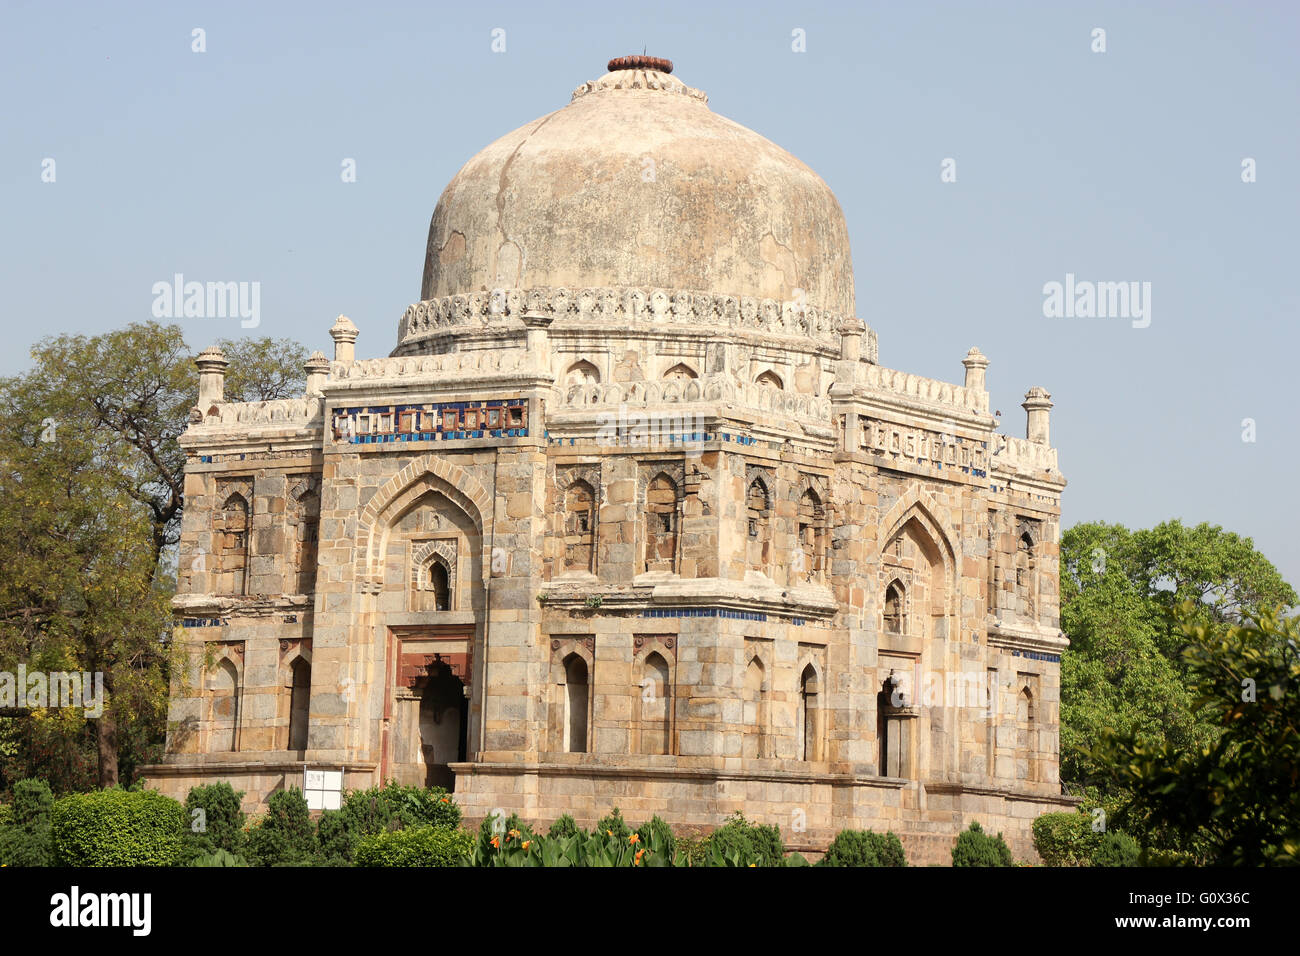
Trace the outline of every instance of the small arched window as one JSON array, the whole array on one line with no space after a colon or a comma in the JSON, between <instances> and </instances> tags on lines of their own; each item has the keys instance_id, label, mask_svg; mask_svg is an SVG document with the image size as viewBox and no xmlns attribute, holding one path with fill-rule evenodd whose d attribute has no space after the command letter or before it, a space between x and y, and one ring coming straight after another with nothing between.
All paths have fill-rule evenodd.
<instances>
[{"instance_id":1,"label":"small arched window","mask_svg":"<svg viewBox=\"0 0 1300 956\"><path fill-rule=\"evenodd\" d=\"M652 652L646 658L643 665L640 685L641 695L641 707L640 736L641 752L647 754L666 754L670 752L670 673L667 661L657 652Z\"/></svg>"},{"instance_id":2,"label":"small arched window","mask_svg":"<svg viewBox=\"0 0 1300 956\"><path fill-rule=\"evenodd\" d=\"M451 595L450 576L447 566L441 561L435 558L428 566L428 586L434 597L434 611L446 611L451 610Z\"/></svg>"},{"instance_id":3,"label":"small arched window","mask_svg":"<svg viewBox=\"0 0 1300 956\"><path fill-rule=\"evenodd\" d=\"M820 759L819 746L819 685L816 671L812 664L808 664L803 671L800 678L797 725L800 736L799 745L799 760L815 761Z\"/></svg>"},{"instance_id":4,"label":"small arched window","mask_svg":"<svg viewBox=\"0 0 1300 956\"><path fill-rule=\"evenodd\" d=\"M587 753L587 744L589 717L589 702L588 669L585 660L574 652L563 661L564 677L564 750L571 753Z\"/></svg>"},{"instance_id":5,"label":"small arched window","mask_svg":"<svg viewBox=\"0 0 1300 956\"><path fill-rule=\"evenodd\" d=\"M811 487L805 491L800 500L798 519L798 537L799 563L803 566L796 569L802 579L809 581L820 581L823 567L825 544L825 510L818 495Z\"/></svg>"},{"instance_id":6,"label":"small arched window","mask_svg":"<svg viewBox=\"0 0 1300 956\"><path fill-rule=\"evenodd\" d=\"M217 594L241 595L245 592L246 571L248 555L249 507L247 500L240 493L233 493L226 499L218 516Z\"/></svg>"},{"instance_id":7,"label":"small arched window","mask_svg":"<svg viewBox=\"0 0 1300 956\"><path fill-rule=\"evenodd\" d=\"M783 380L774 372L769 370L762 373L754 380L757 385L779 389L783 389Z\"/></svg>"},{"instance_id":8,"label":"small arched window","mask_svg":"<svg viewBox=\"0 0 1300 956\"><path fill-rule=\"evenodd\" d=\"M579 360L569 367L565 377L566 385L600 384L601 379L599 371L595 365L585 360Z\"/></svg>"},{"instance_id":9,"label":"small arched window","mask_svg":"<svg viewBox=\"0 0 1300 956\"><path fill-rule=\"evenodd\" d=\"M666 473L659 473L647 486L645 511L646 531L644 571L649 572L661 571L674 572L676 568L678 529L678 486Z\"/></svg>"},{"instance_id":10,"label":"small arched window","mask_svg":"<svg viewBox=\"0 0 1300 956\"><path fill-rule=\"evenodd\" d=\"M240 710L240 692L238 671L230 658L223 658L217 665L211 683L211 734L212 742L210 748L211 752L235 752L238 748L238 734Z\"/></svg>"},{"instance_id":11,"label":"small arched window","mask_svg":"<svg viewBox=\"0 0 1300 956\"><path fill-rule=\"evenodd\" d=\"M579 479L569 486L564 496L564 570L592 571L594 555L595 517L595 497L591 485Z\"/></svg>"},{"instance_id":12,"label":"small arched window","mask_svg":"<svg viewBox=\"0 0 1300 956\"><path fill-rule=\"evenodd\" d=\"M771 500L767 485L760 476L755 476L750 483L747 494L747 564L754 569L766 572L771 554Z\"/></svg>"},{"instance_id":13,"label":"small arched window","mask_svg":"<svg viewBox=\"0 0 1300 956\"><path fill-rule=\"evenodd\" d=\"M900 581L895 580L886 588L884 604L884 624L886 632L899 634L903 633L904 625L904 591Z\"/></svg>"},{"instance_id":14,"label":"small arched window","mask_svg":"<svg viewBox=\"0 0 1300 956\"><path fill-rule=\"evenodd\" d=\"M311 667L305 658L300 656L293 661L291 668L290 695L290 717L288 737L288 749L298 751L306 751L308 744L309 710L311 678Z\"/></svg>"}]
</instances>

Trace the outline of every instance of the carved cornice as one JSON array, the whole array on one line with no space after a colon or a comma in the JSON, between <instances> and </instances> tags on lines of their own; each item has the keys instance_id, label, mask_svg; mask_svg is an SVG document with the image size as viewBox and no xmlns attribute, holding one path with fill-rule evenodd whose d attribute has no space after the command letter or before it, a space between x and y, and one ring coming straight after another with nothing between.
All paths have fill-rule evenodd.
<instances>
[{"instance_id":1,"label":"carved cornice","mask_svg":"<svg viewBox=\"0 0 1300 956\"><path fill-rule=\"evenodd\" d=\"M842 329L863 329L867 335L861 353L865 362L877 361L876 335L855 318L788 301L696 291L641 287L568 289L561 287L539 287L528 289L500 289L441 297L415 303L408 308L399 323L399 351L450 330L492 327L518 327L526 316L547 316L558 322L601 322L620 327L680 325L716 330L721 328L800 338L838 349Z\"/></svg>"}]
</instances>

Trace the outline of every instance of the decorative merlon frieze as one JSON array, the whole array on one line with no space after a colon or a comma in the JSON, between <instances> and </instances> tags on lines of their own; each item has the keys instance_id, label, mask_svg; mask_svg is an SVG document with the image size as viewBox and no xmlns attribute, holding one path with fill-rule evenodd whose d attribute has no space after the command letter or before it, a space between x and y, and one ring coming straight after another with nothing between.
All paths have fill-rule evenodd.
<instances>
[{"instance_id":1,"label":"decorative merlon frieze","mask_svg":"<svg viewBox=\"0 0 1300 956\"><path fill-rule=\"evenodd\" d=\"M955 407L964 411L987 414L989 402L988 391L971 389L950 383L883 367L876 364L861 363L854 368L854 393L867 395L873 392L896 396L903 396L935 405Z\"/></svg>"},{"instance_id":2,"label":"decorative merlon frieze","mask_svg":"<svg viewBox=\"0 0 1300 956\"><path fill-rule=\"evenodd\" d=\"M711 329L726 328L802 338L839 349L841 333L848 330L865 332L860 356L864 362L876 362L878 354L877 336L858 319L789 301L720 294L711 292L640 287L574 289L541 287L526 289L500 289L453 295L418 302L408 307L399 323L399 348L452 329L511 325L527 316L543 316L558 321L601 321L619 325L693 325Z\"/></svg>"},{"instance_id":3,"label":"decorative merlon frieze","mask_svg":"<svg viewBox=\"0 0 1300 956\"><path fill-rule=\"evenodd\" d=\"M831 419L831 404L829 398L786 391L772 386L738 382L729 375L717 373L699 379L627 382L623 383L580 383L572 385L563 392L560 406L567 408L617 408L624 405L636 407L704 402L719 402L748 407L765 413L799 419L829 423Z\"/></svg>"},{"instance_id":4,"label":"decorative merlon frieze","mask_svg":"<svg viewBox=\"0 0 1300 956\"><path fill-rule=\"evenodd\" d=\"M1003 435L994 435L995 444L993 454L993 467L1000 472L1038 476L1049 475L1059 479L1058 456L1055 448L1019 437Z\"/></svg>"},{"instance_id":5,"label":"decorative merlon frieze","mask_svg":"<svg viewBox=\"0 0 1300 956\"><path fill-rule=\"evenodd\" d=\"M207 413L196 407L191 413L191 430L204 430L211 426L244 425L290 425L305 426L319 423L322 419L324 404L318 396L243 403L223 403L212 406Z\"/></svg>"}]
</instances>

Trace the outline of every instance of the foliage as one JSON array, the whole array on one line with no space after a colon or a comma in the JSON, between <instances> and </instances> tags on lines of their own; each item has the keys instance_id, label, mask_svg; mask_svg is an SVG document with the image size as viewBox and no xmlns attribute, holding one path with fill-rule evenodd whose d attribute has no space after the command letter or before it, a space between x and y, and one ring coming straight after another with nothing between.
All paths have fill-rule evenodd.
<instances>
[{"instance_id":1,"label":"foliage","mask_svg":"<svg viewBox=\"0 0 1300 956\"><path fill-rule=\"evenodd\" d=\"M317 834L324 861L335 865L352 861L357 841L362 837L411 827L426 826L457 828L461 820L461 810L446 789L439 787L402 786L390 781L387 786L348 792L339 811L323 813L318 823Z\"/></svg>"},{"instance_id":2,"label":"foliage","mask_svg":"<svg viewBox=\"0 0 1300 956\"><path fill-rule=\"evenodd\" d=\"M625 839L631 835L631 829L624 820L618 807L614 807L611 813L597 821L594 832L599 833L605 833L616 838Z\"/></svg>"},{"instance_id":3,"label":"foliage","mask_svg":"<svg viewBox=\"0 0 1300 956\"><path fill-rule=\"evenodd\" d=\"M1130 731L1107 733L1092 755L1098 766L1109 767L1114 780L1131 795L1119 814L1119 822L1162 860L1210 865L1300 865L1300 710L1296 703L1300 682L1300 623L1269 610L1239 623L1206 622L1202 609L1189 602L1176 609L1172 617L1186 644L1182 656L1195 697L1192 705L1197 719L1217 729L1214 740L1188 749Z\"/></svg>"},{"instance_id":4,"label":"foliage","mask_svg":"<svg viewBox=\"0 0 1300 956\"><path fill-rule=\"evenodd\" d=\"M1033 822L1032 827L1034 846L1044 864L1053 867L1087 866L1099 843L1100 833L1094 832L1090 815L1080 811L1051 813L1038 816Z\"/></svg>"},{"instance_id":5,"label":"foliage","mask_svg":"<svg viewBox=\"0 0 1300 956\"><path fill-rule=\"evenodd\" d=\"M1139 865L1140 857L1140 848L1135 838L1119 831L1106 831L1098 840L1090 859L1091 865L1097 867L1131 867Z\"/></svg>"},{"instance_id":6,"label":"foliage","mask_svg":"<svg viewBox=\"0 0 1300 956\"><path fill-rule=\"evenodd\" d=\"M198 856L187 864L192 867L247 867L248 863L241 857L231 853L224 849L216 849L215 851Z\"/></svg>"},{"instance_id":7,"label":"foliage","mask_svg":"<svg viewBox=\"0 0 1300 956\"><path fill-rule=\"evenodd\" d=\"M566 813L556 820L549 829L547 835L551 838L556 839L574 835L580 831L573 817Z\"/></svg>"},{"instance_id":8,"label":"foliage","mask_svg":"<svg viewBox=\"0 0 1300 956\"><path fill-rule=\"evenodd\" d=\"M1170 608L1188 599L1194 602L1197 621L1227 625L1275 604L1295 605L1297 595L1251 541L1206 523L1191 528L1172 520L1151 529L1132 531L1120 525L1085 522L1064 532L1061 543L1061 626L1072 642L1061 661L1061 779L1073 791L1097 801L1113 816L1127 799L1126 785L1093 760L1093 748L1105 731L1141 735L1183 750L1208 746L1220 730L1211 722L1195 717L1187 666L1180 653L1185 638L1169 617Z\"/></svg>"},{"instance_id":9,"label":"foliage","mask_svg":"<svg viewBox=\"0 0 1300 956\"><path fill-rule=\"evenodd\" d=\"M676 856L676 840L670 825L657 815L636 829L642 847L654 845L662 850L670 860Z\"/></svg>"},{"instance_id":10,"label":"foliage","mask_svg":"<svg viewBox=\"0 0 1300 956\"><path fill-rule=\"evenodd\" d=\"M186 820L184 808L180 803L155 791L135 791L109 789L63 797L54 803L50 816L50 827L56 863L62 866L171 866L180 859Z\"/></svg>"},{"instance_id":11,"label":"foliage","mask_svg":"<svg viewBox=\"0 0 1300 956\"><path fill-rule=\"evenodd\" d=\"M199 846L206 855L223 849L232 856L240 856L247 838L244 832L245 815L241 806L242 792L234 791L230 784L224 781L213 784L194 786L188 793L185 804L188 829L193 842Z\"/></svg>"},{"instance_id":12,"label":"foliage","mask_svg":"<svg viewBox=\"0 0 1300 956\"><path fill-rule=\"evenodd\" d=\"M0 832L0 866L50 866L53 862L53 847L50 832L50 815L53 805L53 797L47 783L42 780L23 780L14 785L13 804L6 806L9 816Z\"/></svg>"},{"instance_id":13,"label":"foliage","mask_svg":"<svg viewBox=\"0 0 1300 956\"><path fill-rule=\"evenodd\" d=\"M355 856L356 866L377 867L448 867L461 865L473 849L474 839L470 833L457 827L419 825L398 830L386 831L361 837L356 846Z\"/></svg>"},{"instance_id":14,"label":"foliage","mask_svg":"<svg viewBox=\"0 0 1300 956\"><path fill-rule=\"evenodd\" d=\"M903 867L907 865L901 841L892 831L882 834L867 830L844 829L837 834L818 865L834 867Z\"/></svg>"},{"instance_id":15,"label":"foliage","mask_svg":"<svg viewBox=\"0 0 1300 956\"><path fill-rule=\"evenodd\" d=\"M171 618L169 602L174 586L174 552L182 509L185 454L178 441L197 393L197 373L179 327L147 322L97 336L63 335L43 340L32 349L34 364L29 373L0 380L0 668L89 673L103 680L103 714L89 714L81 707L32 706L2 719L0 769L6 779L42 775L58 793L133 779L137 767L160 756L165 731L171 652L164 640ZM282 397L301 388L303 349L291 343L249 339L224 343L232 363L226 383L227 400Z\"/></svg>"},{"instance_id":16,"label":"foliage","mask_svg":"<svg viewBox=\"0 0 1300 956\"><path fill-rule=\"evenodd\" d=\"M247 846L249 863L264 866L288 865L293 866L306 865L316 860L319 848L305 798L298 788L274 792L267 801L268 813L249 830Z\"/></svg>"},{"instance_id":17,"label":"foliage","mask_svg":"<svg viewBox=\"0 0 1300 956\"><path fill-rule=\"evenodd\" d=\"M615 826L598 827L589 833L579 830L560 836L539 836L512 817L501 832L494 831L492 817L485 820L467 863L477 867L665 867L674 865L669 832L666 825L645 824L646 838L625 826L621 831ZM616 816L612 814L601 822L613 823Z\"/></svg>"},{"instance_id":18,"label":"foliage","mask_svg":"<svg viewBox=\"0 0 1300 956\"><path fill-rule=\"evenodd\" d=\"M989 836L976 821L972 821L969 828L960 834L952 851L952 866L957 867L1008 867L1014 864L1012 855L1000 832L996 837Z\"/></svg>"},{"instance_id":19,"label":"foliage","mask_svg":"<svg viewBox=\"0 0 1300 956\"><path fill-rule=\"evenodd\" d=\"M777 826L750 824L739 811L732 815L724 825L710 834L705 843L701 865L708 866L782 866L784 859L784 844Z\"/></svg>"}]
</instances>

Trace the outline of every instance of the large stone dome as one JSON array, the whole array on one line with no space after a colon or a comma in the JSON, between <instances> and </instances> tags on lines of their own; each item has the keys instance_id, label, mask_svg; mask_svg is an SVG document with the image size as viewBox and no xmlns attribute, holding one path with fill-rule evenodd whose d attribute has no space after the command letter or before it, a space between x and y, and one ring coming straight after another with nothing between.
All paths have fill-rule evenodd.
<instances>
[{"instance_id":1,"label":"large stone dome","mask_svg":"<svg viewBox=\"0 0 1300 956\"><path fill-rule=\"evenodd\" d=\"M445 188L431 220L421 299L503 288L655 287L797 302L802 289L808 305L833 313L854 315L854 288L847 230L841 208L827 184L798 159L758 134L709 110L706 97L642 58L626 58L638 66L615 70L575 90L569 105L506 134L470 160Z\"/></svg>"}]
</instances>

